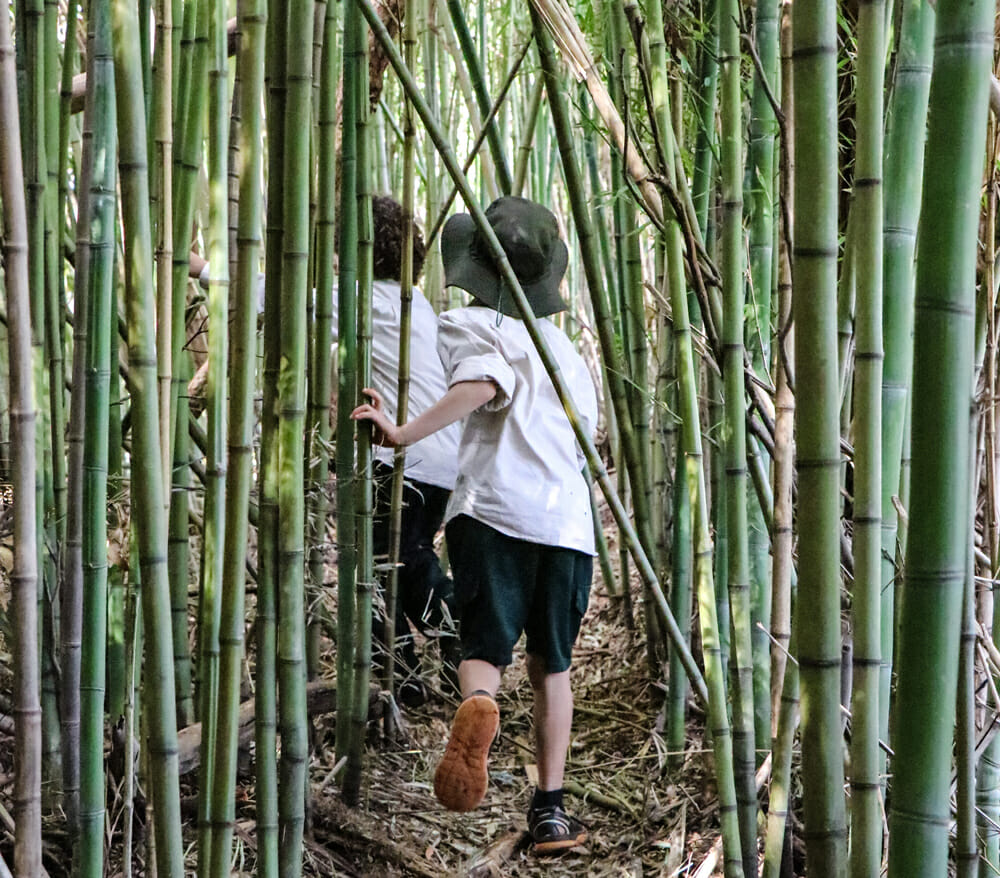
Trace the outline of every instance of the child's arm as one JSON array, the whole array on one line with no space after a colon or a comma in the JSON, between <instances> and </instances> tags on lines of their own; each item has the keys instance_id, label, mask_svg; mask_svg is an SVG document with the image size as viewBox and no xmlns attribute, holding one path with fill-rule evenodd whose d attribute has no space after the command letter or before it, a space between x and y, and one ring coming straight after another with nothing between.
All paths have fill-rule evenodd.
<instances>
[{"instance_id":1,"label":"child's arm","mask_svg":"<svg viewBox=\"0 0 1000 878\"><path fill-rule=\"evenodd\" d=\"M401 426L392 423L383 413L381 396L372 388L363 389L363 393L372 399L371 403L362 404L353 410L350 417L355 420L370 420L374 426L373 441L377 444L388 447L406 446L412 444L468 415L493 398L497 391L495 384L490 380L461 381L451 386L444 396L416 418Z\"/></svg>"}]
</instances>

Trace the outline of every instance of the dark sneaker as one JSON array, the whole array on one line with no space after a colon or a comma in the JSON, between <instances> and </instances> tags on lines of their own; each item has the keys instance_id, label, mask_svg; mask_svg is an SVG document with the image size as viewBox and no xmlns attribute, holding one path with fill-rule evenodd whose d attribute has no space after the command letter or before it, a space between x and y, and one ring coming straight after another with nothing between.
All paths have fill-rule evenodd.
<instances>
[{"instance_id":1,"label":"dark sneaker","mask_svg":"<svg viewBox=\"0 0 1000 878\"><path fill-rule=\"evenodd\" d=\"M587 837L587 830L582 823L570 815L560 806L532 809L528 816L529 831L533 841L533 851L537 854L547 854L558 853L583 843Z\"/></svg>"},{"instance_id":2,"label":"dark sneaker","mask_svg":"<svg viewBox=\"0 0 1000 878\"><path fill-rule=\"evenodd\" d=\"M461 703L456 713L445 753L435 772L434 787L436 798L447 809L460 812L470 811L478 806L484 797L488 784L487 764L489 751L499 727L499 711L495 700L487 694L471 696Z\"/></svg>"}]
</instances>

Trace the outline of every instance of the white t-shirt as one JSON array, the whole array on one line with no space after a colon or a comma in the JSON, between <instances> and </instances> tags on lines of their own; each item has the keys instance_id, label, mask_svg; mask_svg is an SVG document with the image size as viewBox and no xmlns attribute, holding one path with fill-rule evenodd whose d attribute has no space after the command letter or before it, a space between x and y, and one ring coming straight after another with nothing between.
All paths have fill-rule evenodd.
<instances>
[{"instance_id":1,"label":"white t-shirt","mask_svg":"<svg viewBox=\"0 0 1000 878\"><path fill-rule=\"evenodd\" d=\"M438 348L449 385L471 380L492 380L498 388L496 397L466 418L458 451L458 477L446 511L445 521L463 513L505 534L544 545L558 546L595 554L589 487L582 473L585 461L564 409L522 320L504 316L497 326L498 312L485 307L466 307L441 313L438 326ZM567 336L548 319L540 318L538 324L589 434L597 424L597 399L591 375Z\"/></svg>"},{"instance_id":2,"label":"white t-shirt","mask_svg":"<svg viewBox=\"0 0 1000 878\"><path fill-rule=\"evenodd\" d=\"M437 353L438 316L421 292L414 287L411 307L410 372L408 420L415 418L441 398L448 388L443 367ZM383 396L385 414L395 423L397 414L398 362L400 331L400 288L398 282L382 280L373 282L372 312L373 332L372 367L372 384ZM448 426L407 447L405 471L407 478L451 490L454 486L458 470L457 453L461 427L457 423ZM375 459L392 466L394 450L380 447L374 449ZM337 331L336 307L333 331Z\"/></svg>"},{"instance_id":3,"label":"white t-shirt","mask_svg":"<svg viewBox=\"0 0 1000 878\"><path fill-rule=\"evenodd\" d=\"M411 307L410 371L408 420L412 420L440 399L448 389L442 365L437 353L437 315L421 291L414 286ZM401 306L399 282L380 280L373 283L372 308L373 339L372 358L372 384L383 396L386 415L392 421L396 420ZM450 490L454 487L457 474L457 450L460 433L460 424L453 424L406 448L406 478ZM378 447L373 450L376 459L392 467L394 453L392 449ZM258 310L263 313L264 275L259 275ZM337 290L334 286L333 333L338 333ZM201 285L207 287L209 268L206 263L199 277Z\"/></svg>"}]
</instances>

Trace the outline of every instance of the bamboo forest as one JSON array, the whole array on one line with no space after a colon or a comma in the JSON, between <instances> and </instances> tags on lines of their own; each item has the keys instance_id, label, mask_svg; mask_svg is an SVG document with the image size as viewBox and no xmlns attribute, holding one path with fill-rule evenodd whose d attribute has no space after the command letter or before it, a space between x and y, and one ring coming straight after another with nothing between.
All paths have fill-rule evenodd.
<instances>
[{"instance_id":1,"label":"bamboo forest","mask_svg":"<svg viewBox=\"0 0 1000 878\"><path fill-rule=\"evenodd\" d=\"M0 39L0 877L597 876L986 878L1000 874L1000 22L993 0L9 0ZM401 427L418 404L417 364L441 370L445 314L471 310L465 288L448 281L444 242L463 213L508 304L486 320L498 333L522 329L544 385L566 438L559 450L583 467L592 498L572 501L593 525L593 577L571 659L570 731L562 790L574 837L550 857L532 821L544 784L544 704L523 637L489 702L500 721L482 741L483 804L447 809L435 799L455 711L485 694L465 691L470 602L457 631L446 605L410 610L402 551L414 455L358 414L370 386L394 398L389 420ZM541 316L489 210L515 195L551 210L568 254L558 313ZM426 541L435 577L460 593L462 552L442 507ZM592 425L552 345L555 338L586 366L599 406ZM379 274L377 248L401 235L397 275ZM393 277L391 340L372 296ZM377 219L384 197L402 210L390 237ZM417 341L418 306L430 304L432 340ZM392 375L379 385L378 356L391 343Z\"/></svg>"}]
</instances>

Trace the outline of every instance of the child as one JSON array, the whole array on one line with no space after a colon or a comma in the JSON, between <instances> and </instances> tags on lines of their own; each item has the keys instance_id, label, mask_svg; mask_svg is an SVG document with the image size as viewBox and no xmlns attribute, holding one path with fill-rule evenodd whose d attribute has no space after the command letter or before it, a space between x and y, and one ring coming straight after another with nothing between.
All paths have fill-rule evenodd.
<instances>
[{"instance_id":1,"label":"child","mask_svg":"<svg viewBox=\"0 0 1000 878\"><path fill-rule=\"evenodd\" d=\"M458 658L458 640L452 632L454 611L452 583L442 570L433 546L457 472L456 458L459 433L457 425L443 429L408 449L406 457L395 626L397 663L402 676L397 692L400 702L413 707L426 700L426 689L419 676L420 662L415 649L410 623L427 636L438 636L442 655L442 684L454 689L453 677ZM372 316L373 328L372 381L384 396L386 416L395 420L399 356L403 223L402 206L390 196L375 196L372 200L374 238ZM413 287L411 310L411 359L408 412L418 416L446 391L447 385L437 350L437 314L418 288ZM377 557L389 555L390 491L394 453L381 447L375 451L374 475L376 484L373 551ZM416 281L422 270L426 248L419 227L413 226L413 276ZM201 256L191 253L189 273L207 288L209 265ZM377 639L384 641L383 619L377 617L372 628ZM263 277L260 278L259 309L263 310ZM333 309L333 332L337 332L338 308Z\"/></svg>"},{"instance_id":2,"label":"child","mask_svg":"<svg viewBox=\"0 0 1000 878\"><path fill-rule=\"evenodd\" d=\"M379 395L366 390L373 402L356 408L351 417L373 421L376 441L390 446L411 444L459 419L466 418L458 453L458 477L446 513L446 527L459 617L463 659L458 669L463 701L457 710L446 752L435 773L435 793L445 808L468 812L481 802L488 786L487 755L500 723L495 697L516 641L525 632L528 674L533 692L538 783L527 817L536 853L557 853L580 843L587 837L583 825L564 811L562 784L573 710L569 668L572 650L589 597L594 547L588 487L582 473L583 459L568 418L489 251L469 215L459 213L444 226L441 247L447 283L473 294L471 306L443 313L439 319L438 348L449 384L448 393L418 417L399 427L385 415ZM569 258L552 212L523 198L507 197L496 200L485 212L537 317L542 318L566 308L557 291ZM596 424L596 397L590 374L568 338L550 320L537 322L589 431Z\"/></svg>"}]
</instances>

